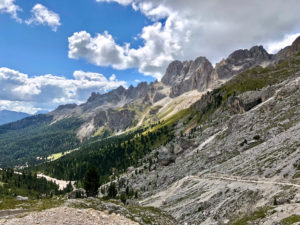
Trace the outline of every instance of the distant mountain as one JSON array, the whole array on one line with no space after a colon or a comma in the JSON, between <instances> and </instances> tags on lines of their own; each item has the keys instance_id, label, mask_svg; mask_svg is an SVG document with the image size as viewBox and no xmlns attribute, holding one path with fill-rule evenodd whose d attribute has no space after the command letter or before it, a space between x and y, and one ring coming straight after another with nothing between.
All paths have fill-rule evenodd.
<instances>
[{"instance_id":1,"label":"distant mountain","mask_svg":"<svg viewBox=\"0 0 300 225\"><path fill-rule=\"evenodd\" d=\"M31 115L26 113L20 112L11 111L7 110L3 110L1 111L0 112L0 125L12 122L19 120L20 120L26 117L31 116Z\"/></svg>"}]
</instances>

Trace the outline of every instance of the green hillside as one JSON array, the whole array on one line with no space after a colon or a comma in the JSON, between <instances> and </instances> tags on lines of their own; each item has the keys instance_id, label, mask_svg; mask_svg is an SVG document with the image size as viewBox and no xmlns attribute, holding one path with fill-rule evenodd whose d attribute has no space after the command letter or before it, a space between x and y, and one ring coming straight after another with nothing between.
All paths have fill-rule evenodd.
<instances>
[{"instance_id":1,"label":"green hillside","mask_svg":"<svg viewBox=\"0 0 300 225\"><path fill-rule=\"evenodd\" d=\"M42 162L41 160L45 159L53 153L60 152L74 148L79 145L79 141L76 137L76 130L81 125L81 121L76 118L69 118L61 120L51 125L52 116L46 115L38 115L36 116L29 117L14 123L7 124L0 127L0 168L17 166L21 166L26 164L31 165Z\"/></svg>"}]
</instances>

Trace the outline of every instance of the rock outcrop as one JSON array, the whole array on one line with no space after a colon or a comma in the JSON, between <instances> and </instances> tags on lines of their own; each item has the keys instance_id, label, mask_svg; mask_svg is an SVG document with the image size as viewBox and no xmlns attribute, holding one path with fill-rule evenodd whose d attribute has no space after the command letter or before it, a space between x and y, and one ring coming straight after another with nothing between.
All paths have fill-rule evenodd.
<instances>
[{"instance_id":1,"label":"rock outcrop","mask_svg":"<svg viewBox=\"0 0 300 225\"><path fill-rule=\"evenodd\" d=\"M232 53L227 59L223 59L221 62L217 63L214 69L212 76L216 79L229 79L233 76L246 70L257 66L262 66L264 67L270 64L270 62L272 55L268 54L266 50L261 46L255 46L248 50L246 49L242 50L238 50Z\"/></svg>"},{"instance_id":2,"label":"rock outcrop","mask_svg":"<svg viewBox=\"0 0 300 225\"><path fill-rule=\"evenodd\" d=\"M300 51L300 35L292 44L291 46L288 46L278 52L273 58L273 59L275 63L279 63L287 58L292 56L293 55L298 54Z\"/></svg>"},{"instance_id":3,"label":"rock outcrop","mask_svg":"<svg viewBox=\"0 0 300 225\"><path fill-rule=\"evenodd\" d=\"M178 61L171 63L167 70L166 74L162 80L163 84L171 86L171 90L170 97L176 97L186 92L193 90L205 91L208 87L211 80L210 76L213 69L212 64L204 57L200 57L193 61L186 61L182 63Z\"/></svg>"}]
</instances>

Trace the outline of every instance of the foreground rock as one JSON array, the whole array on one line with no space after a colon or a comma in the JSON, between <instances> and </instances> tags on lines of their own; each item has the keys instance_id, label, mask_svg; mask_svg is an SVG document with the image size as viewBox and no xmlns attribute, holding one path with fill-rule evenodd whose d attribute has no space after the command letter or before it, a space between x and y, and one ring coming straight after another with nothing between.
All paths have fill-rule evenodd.
<instances>
[{"instance_id":1,"label":"foreground rock","mask_svg":"<svg viewBox=\"0 0 300 225\"><path fill-rule=\"evenodd\" d=\"M0 220L0 224L9 225L28 225L39 224L48 225L59 224L82 225L82 224L89 225L98 225L102 224L121 225L137 225L138 223L132 221L120 215L114 213L110 214L92 209L79 209L63 207L58 207L60 208L55 208L47 210L40 212L34 212L23 218L18 218L6 220Z\"/></svg>"}]
</instances>

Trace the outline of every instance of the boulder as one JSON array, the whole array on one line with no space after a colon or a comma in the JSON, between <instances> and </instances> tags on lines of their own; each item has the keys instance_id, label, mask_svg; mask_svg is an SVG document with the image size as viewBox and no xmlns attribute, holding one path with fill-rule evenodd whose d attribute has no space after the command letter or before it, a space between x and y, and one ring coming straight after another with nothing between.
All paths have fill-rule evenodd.
<instances>
[{"instance_id":1,"label":"boulder","mask_svg":"<svg viewBox=\"0 0 300 225\"><path fill-rule=\"evenodd\" d=\"M81 198L85 198L87 197L85 189L80 188L75 190L74 190L68 194L68 198L71 199Z\"/></svg>"}]
</instances>

